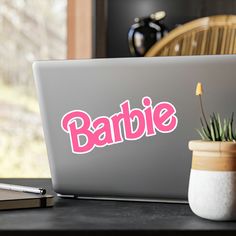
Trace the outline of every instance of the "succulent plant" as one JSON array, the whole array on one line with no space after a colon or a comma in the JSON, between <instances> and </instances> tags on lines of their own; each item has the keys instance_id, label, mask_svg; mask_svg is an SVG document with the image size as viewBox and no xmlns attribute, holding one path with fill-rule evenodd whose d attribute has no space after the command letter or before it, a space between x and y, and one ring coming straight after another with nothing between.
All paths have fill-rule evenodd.
<instances>
[{"instance_id":1,"label":"succulent plant","mask_svg":"<svg viewBox=\"0 0 236 236\"><path fill-rule=\"evenodd\" d=\"M219 114L214 113L210 116L209 123L208 122L203 108L202 99L202 95L203 93L202 84L198 82L196 90L196 95L199 96L201 111L203 118L204 119L200 118L201 125L201 129L197 129L197 131L203 140L214 141L231 141L235 142L236 138L236 129L234 132L233 127L234 118L234 114L233 112L230 118L224 118L223 120L221 119Z\"/></svg>"}]
</instances>

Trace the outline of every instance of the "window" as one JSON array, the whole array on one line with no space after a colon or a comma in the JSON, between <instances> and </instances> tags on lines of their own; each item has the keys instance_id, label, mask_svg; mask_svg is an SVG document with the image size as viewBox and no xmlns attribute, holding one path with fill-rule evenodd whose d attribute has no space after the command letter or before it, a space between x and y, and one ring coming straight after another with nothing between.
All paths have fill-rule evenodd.
<instances>
[{"instance_id":1,"label":"window","mask_svg":"<svg viewBox=\"0 0 236 236\"><path fill-rule=\"evenodd\" d=\"M67 0L1 0L0 13L0 177L50 177L46 149L44 141L40 116L32 72L32 63L34 60L57 59L65 59L67 50L66 41L66 18Z\"/></svg>"}]
</instances>

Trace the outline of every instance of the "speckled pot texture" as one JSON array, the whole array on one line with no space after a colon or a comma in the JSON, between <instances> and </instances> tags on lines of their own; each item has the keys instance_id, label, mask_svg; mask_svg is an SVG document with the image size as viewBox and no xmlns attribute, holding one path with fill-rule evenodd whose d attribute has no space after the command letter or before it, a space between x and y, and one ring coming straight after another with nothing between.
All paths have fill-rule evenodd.
<instances>
[{"instance_id":1,"label":"speckled pot texture","mask_svg":"<svg viewBox=\"0 0 236 236\"><path fill-rule=\"evenodd\" d=\"M191 210L197 215L205 219L221 221L229 221L236 220L236 142L221 142L199 141L189 141L189 149L193 152L192 159L192 166L189 183L188 199Z\"/></svg>"}]
</instances>

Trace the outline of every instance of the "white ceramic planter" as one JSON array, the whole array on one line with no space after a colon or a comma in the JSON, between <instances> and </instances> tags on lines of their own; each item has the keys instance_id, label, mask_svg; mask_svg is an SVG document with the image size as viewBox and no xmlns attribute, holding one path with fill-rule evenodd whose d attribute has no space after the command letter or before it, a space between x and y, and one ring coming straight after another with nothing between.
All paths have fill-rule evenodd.
<instances>
[{"instance_id":1,"label":"white ceramic planter","mask_svg":"<svg viewBox=\"0 0 236 236\"><path fill-rule=\"evenodd\" d=\"M188 198L190 207L195 214L206 219L223 221L230 220L236 220L236 143L230 142L216 142L194 141L189 141L189 149L193 151L192 167L190 176Z\"/></svg>"}]
</instances>

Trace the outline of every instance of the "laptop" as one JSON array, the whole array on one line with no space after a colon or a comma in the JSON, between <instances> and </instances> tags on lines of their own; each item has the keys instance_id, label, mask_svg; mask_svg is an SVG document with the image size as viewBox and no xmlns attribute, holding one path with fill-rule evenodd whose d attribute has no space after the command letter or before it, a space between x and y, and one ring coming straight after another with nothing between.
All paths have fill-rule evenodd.
<instances>
[{"instance_id":1,"label":"laptop","mask_svg":"<svg viewBox=\"0 0 236 236\"><path fill-rule=\"evenodd\" d=\"M205 88L203 98L207 115L217 111L224 116L230 116L235 109L236 99L236 55L217 56L203 56L140 58L98 59L54 61L38 61L33 64L33 69L38 95L43 126L54 190L61 196L68 197L127 200L177 202L187 202L187 197L189 176L191 167L191 153L188 149L188 141L200 138L195 129L200 127L200 115L199 101L195 94L196 83L201 82Z\"/></svg>"}]
</instances>

